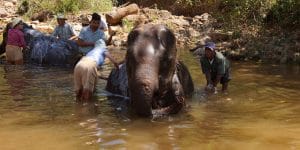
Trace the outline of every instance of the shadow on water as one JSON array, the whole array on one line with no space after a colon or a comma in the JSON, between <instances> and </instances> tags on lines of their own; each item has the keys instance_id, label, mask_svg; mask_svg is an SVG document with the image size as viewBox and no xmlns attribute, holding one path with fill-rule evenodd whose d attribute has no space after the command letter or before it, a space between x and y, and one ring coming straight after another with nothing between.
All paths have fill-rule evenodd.
<instances>
[{"instance_id":1,"label":"shadow on water","mask_svg":"<svg viewBox=\"0 0 300 150\"><path fill-rule=\"evenodd\" d=\"M180 59L184 61L190 71L195 84L195 92L192 98L188 100L189 108L178 114L156 118L140 118L131 114L128 105L129 100L113 97L113 101L107 98L108 94L105 90L106 80L98 80L97 87L91 102L87 103L80 103L76 102L73 86L73 70L69 68L40 66L34 65L15 66L0 64L0 149L48 149L161 149L242 149L289 149L300 149L300 116L299 93L300 87L299 66L287 66L260 64L249 62L232 62L232 69L233 80L230 82L228 95L222 94L210 95L205 93L203 89L205 82L205 78L201 72L199 62L196 58L186 51L180 51ZM107 77L112 65L106 63L100 72Z\"/></svg>"}]
</instances>

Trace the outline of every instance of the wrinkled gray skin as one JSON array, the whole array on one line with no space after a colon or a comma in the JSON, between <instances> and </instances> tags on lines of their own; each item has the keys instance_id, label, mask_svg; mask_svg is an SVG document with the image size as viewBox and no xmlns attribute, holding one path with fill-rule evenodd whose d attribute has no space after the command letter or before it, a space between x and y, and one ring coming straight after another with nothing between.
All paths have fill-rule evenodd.
<instances>
[{"instance_id":1,"label":"wrinkled gray skin","mask_svg":"<svg viewBox=\"0 0 300 150\"><path fill-rule=\"evenodd\" d=\"M187 69L182 62L177 61L176 48L176 40L174 34L169 29L162 25L149 25L140 26L132 30L129 34L127 44L126 65L124 65L118 70L113 70L110 75L107 84L107 90L111 92L129 96L131 105L137 114L144 116L149 116L153 114L170 114L179 112L185 104L185 97L191 94L194 89L193 83L190 75ZM128 79L128 86L122 84L126 83L126 79ZM125 67L127 71L123 71ZM127 76L123 75L127 72Z\"/></svg>"},{"instance_id":2,"label":"wrinkled gray skin","mask_svg":"<svg viewBox=\"0 0 300 150\"><path fill-rule=\"evenodd\" d=\"M74 41L58 39L54 37L47 35L46 35L39 31L34 29L30 26L24 23L23 30L24 36L26 43L29 48L28 50L23 50L24 56L24 61L32 63L42 64L55 65L73 65L80 59L81 55L78 49L77 45ZM3 41L0 46L0 55L5 52L6 42L8 30L10 29L10 23L8 23L4 32L3 37Z\"/></svg>"}]
</instances>

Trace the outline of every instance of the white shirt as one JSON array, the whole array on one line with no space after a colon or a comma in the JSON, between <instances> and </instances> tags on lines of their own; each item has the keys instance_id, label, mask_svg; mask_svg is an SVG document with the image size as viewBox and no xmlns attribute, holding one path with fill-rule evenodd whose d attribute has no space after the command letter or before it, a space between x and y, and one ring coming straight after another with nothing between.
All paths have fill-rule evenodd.
<instances>
[{"instance_id":1,"label":"white shirt","mask_svg":"<svg viewBox=\"0 0 300 150\"><path fill-rule=\"evenodd\" d=\"M101 19L99 26L99 29L102 30L107 30L108 26L105 20Z\"/></svg>"}]
</instances>

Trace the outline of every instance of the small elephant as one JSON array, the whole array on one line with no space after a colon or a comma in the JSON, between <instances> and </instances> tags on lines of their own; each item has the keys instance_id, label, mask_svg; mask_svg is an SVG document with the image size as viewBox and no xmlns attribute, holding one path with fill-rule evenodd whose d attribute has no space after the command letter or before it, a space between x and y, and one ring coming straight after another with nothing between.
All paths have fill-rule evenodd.
<instances>
[{"instance_id":1,"label":"small elephant","mask_svg":"<svg viewBox=\"0 0 300 150\"><path fill-rule=\"evenodd\" d=\"M136 113L142 116L150 116L154 114L171 114L179 112L185 104L185 97L191 95L195 89L189 72L186 66L182 62L177 60L176 39L172 31L163 25L157 25L147 24L142 26L138 26L129 33L127 43L127 52L125 60L125 64L121 66L119 70L113 70L109 76L106 88L108 91L130 97L131 106Z\"/></svg>"}]
</instances>

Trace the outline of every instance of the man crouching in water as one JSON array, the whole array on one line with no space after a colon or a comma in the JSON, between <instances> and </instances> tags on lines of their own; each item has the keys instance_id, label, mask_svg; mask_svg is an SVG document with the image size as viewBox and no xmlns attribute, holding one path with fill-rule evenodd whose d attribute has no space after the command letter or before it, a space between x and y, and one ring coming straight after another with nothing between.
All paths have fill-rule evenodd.
<instances>
[{"instance_id":1,"label":"man crouching in water","mask_svg":"<svg viewBox=\"0 0 300 150\"><path fill-rule=\"evenodd\" d=\"M75 90L77 99L86 101L89 100L92 95L94 91L98 76L97 75L97 66L102 66L104 62L105 57L109 58L109 59L115 66L118 70L118 64L114 59L109 53L106 48L106 46L104 40L100 39L96 41L95 46L93 49L80 59L80 60L76 65L74 71L74 76Z\"/></svg>"},{"instance_id":2,"label":"man crouching in water","mask_svg":"<svg viewBox=\"0 0 300 150\"><path fill-rule=\"evenodd\" d=\"M217 92L217 85L219 81L222 85L222 91L223 93L227 93L228 86L228 82L231 80L230 71L230 63L222 53L215 51L215 43L211 42L207 42L205 46L205 54L200 60L202 71L205 75L207 83L206 86L205 90L216 94Z\"/></svg>"}]
</instances>

